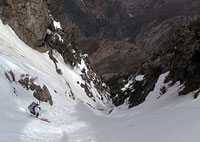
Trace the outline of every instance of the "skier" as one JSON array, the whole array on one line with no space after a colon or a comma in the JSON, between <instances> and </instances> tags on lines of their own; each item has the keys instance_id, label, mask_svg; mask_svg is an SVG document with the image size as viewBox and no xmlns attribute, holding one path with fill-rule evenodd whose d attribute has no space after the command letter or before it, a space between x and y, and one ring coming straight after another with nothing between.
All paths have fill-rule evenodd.
<instances>
[{"instance_id":1,"label":"skier","mask_svg":"<svg viewBox=\"0 0 200 142\"><path fill-rule=\"evenodd\" d=\"M41 110L41 108L40 108L38 103L32 102L28 107L28 108L32 114L36 116L37 118L39 115L39 111L38 113L37 108Z\"/></svg>"}]
</instances>

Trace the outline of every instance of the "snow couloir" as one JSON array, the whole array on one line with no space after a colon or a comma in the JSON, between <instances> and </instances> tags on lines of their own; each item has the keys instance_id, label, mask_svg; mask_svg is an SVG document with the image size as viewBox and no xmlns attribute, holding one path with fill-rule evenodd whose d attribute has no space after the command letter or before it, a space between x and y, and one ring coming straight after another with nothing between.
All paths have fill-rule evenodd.
<instances>
[{"instance_id":1,"label":"snow couloir","mask_svg":"<svg viewBox=\"0 0 200 142\"><path fill-rule=\"evenodd\" d=\"M193 92L185 96L178 96L178 94L184 87L178 82L172 86L164 82L164 78L167 76L168 72L160 76L153 91L148 96L145 102L138 106L128 110L126 104L113 109L112 113L108 115L110 108L109 102L106 98L101 96L91 82L90 91L94 94L92 99L86 95L84 88L80 87L80 84L85 82L80 75L83 67L87 70L83 60L79 65L72 69L71 67L65 64L61 56L55 50L53 54L58 61L58 66L62 71L62 76L56 72L54 63L49 58L48 53L40 53L32 49L19 39L9 26L0 22L0 83L1 87L0 94L0 142L7 142L13 141L18 142L128 142L137 141L144 142L148 141L153 142L200 142L199 134L200 128L199 113L200 99L193 100ZM52 98L53 105L43 102L41 104L41 116L49 119L52 123L47 123L31 116L27 108L30 103L37 100L33 95L33 91L21 85L18 81L24 77L28 77L34 84L47 87ZM160 90L164 85L167 91L161 95Z\"/></svg>"}]
</instances>

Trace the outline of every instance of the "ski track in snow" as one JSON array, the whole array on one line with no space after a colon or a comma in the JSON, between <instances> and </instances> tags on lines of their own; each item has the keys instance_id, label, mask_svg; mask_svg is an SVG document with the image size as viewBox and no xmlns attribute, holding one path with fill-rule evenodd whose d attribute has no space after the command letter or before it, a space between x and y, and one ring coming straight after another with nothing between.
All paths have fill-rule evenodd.
<instances>
[{"instance_id":1,"label":"ski track in snow","mask_svg":"<svg viewBox=\"0 0 200 142\"><path fill-rule=\"evenodd\" d=\"M0 142L83 142L130 142L134 141L145 142L200 142L200 124L199 117L200 99L193 100L193 93L183 96L178 96L178 92L184 87L178 82L173 86L167 88L167 92L161 96L160 92L160 88L164 85L168 86L168 84L164 84L164 80L169 72L161 75L158 80L154 89L149 95L144 103L127 111L127 105L123 105L114 109L110 115L108 115L108 109L102 112L95 110L76 100L72 100L68 95L70 87L76 96L75 97L91 104L97 108L107 108L101 101L94 102L84 94L84 90L76 82L84 82L79 75L80 69L72 70L69 66L65 65L60 55L56 53L54 54L59 61L58 65L63 72L63 77L57 74L53 63L49 58L47 53L43 54L33 50L22 42L9 27L4 25L0 21L0 83L1 87L0 94L0 111L1 115L0 120ZM30 115L27 106L33 101L38 101L32 96L32 92L24 89L16 82L10 83L5 76L5 71L13 71L17 81L22 73L28 74L34 77L38 77L37 84L43 85L47 85L52 96L54 105L51 106L46 103L41 103L41 118L47 118L51 123L44 122ZM93 91L97 97L99 93L93 88ZM81 69L85 66L83 62L79 67ZM66 80L70 84L69 88L66 84ZM12 89L15 88L16 94ZM54 90L58 91L55 94Z\"/></svg>"}]
</instances>

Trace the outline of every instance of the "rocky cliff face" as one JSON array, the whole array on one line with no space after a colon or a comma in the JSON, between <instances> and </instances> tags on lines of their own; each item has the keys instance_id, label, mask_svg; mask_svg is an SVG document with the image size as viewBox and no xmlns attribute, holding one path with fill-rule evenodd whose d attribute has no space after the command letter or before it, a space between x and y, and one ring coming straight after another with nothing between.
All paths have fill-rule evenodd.
<instances>
[{"instance_id":1,"label":"rocky cliff face","mask_svg":"<svg viewBox=\"0 0 200 142\"><path fill-rule=\"evenodd\" d=\"M40 0L35 1L29 0L25 0L27 1L21 0L0 0L0 17L2 21L6 24L8 24L13 28L16 33L22 40L33 48L35 48L43 43L44 43L44 39L46 35L46 30L50 22L49 17L47 2L48 1Z\"/></svg>"}]
</instances>

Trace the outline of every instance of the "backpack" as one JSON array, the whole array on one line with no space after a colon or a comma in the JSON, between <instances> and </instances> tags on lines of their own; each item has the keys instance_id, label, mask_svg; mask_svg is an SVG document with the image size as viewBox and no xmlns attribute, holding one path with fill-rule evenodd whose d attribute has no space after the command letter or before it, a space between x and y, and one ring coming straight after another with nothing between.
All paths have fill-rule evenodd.
<instances>
[{"instance_id":1,"label":"backpack","mask_svg":"<svg viewBox=\"0 0 200 142\"><path fill-rule=\"evenodd\" d=\"M31 112L35 112L35 107L39 105L38 104L34 102L32 102L28 107L28 108Z\"/></svg>"}]
</instances>

